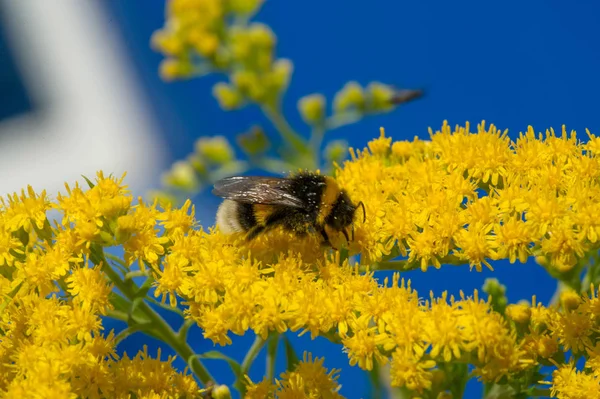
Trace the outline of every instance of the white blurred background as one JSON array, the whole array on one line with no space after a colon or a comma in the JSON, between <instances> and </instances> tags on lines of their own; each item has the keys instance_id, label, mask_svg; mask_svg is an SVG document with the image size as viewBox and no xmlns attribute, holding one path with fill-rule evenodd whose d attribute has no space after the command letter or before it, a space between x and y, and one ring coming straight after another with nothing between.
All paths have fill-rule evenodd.
<instances>
[{"instance_id":1,"label":"white blurred background","mask_svg":"<svg viewBox=\"0 0 600 399\"><path fill-rule=\"evenodd\" d=\"M62 189L65 182L81 181L82 174L92 178L99 169L120 176L124 171L128 172L127 182L134 193L139 194L156 182L156 178L164 168L163 143L148 105L144 100L125 49L107 14L100 9L101 2L72 0L44 1L0 0L0 26L4 43L0 51L2 86L1 104L13 105L20 95L11 89L16 74L21 81L30 104L0 119L0 196L16 191L29 184L37 190L47 189L52 196Z\"/></svg>"}]
</instances>

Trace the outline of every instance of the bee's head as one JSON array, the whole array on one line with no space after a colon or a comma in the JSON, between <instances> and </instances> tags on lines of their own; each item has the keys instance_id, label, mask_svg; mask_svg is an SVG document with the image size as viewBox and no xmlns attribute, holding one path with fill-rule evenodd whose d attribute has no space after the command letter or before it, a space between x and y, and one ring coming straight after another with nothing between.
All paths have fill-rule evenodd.
<instances>
[{"instance_id":1,"label":"bee's head","mask_svg":"<svg viewBox=\"0 0 600 399\"><path fill-rule=\"evenodd\" d=\"M343 232L347 240L349 241L348 237L347 228L353 224L356 211L359 206L362 206L364 211L364 206L361 201L358 205L354 205L345 191L341 191L336 200L333 204L330 212L325 219L325 223L330 227L335 230Z\"/></svg>"}]
</instances>

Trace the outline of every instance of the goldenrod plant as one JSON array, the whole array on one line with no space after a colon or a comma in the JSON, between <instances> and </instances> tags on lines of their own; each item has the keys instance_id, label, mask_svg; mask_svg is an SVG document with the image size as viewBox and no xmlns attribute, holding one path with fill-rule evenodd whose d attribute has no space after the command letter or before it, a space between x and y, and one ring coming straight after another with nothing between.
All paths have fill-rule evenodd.
<instances>
[{"instance_id":1,"label":"goldenrod plant","mask_svg":"<svg viewBox=\"0 0 600 399\"><path fill-rule=\"evenodd\" d=\"M505 132L482 123L472 133L469 126L452 128L445 124L427 140L394 141L382 133L362 151L352 151L351 159L335 167L333 178L357 201L364 201L367 219L355 219L355 239L347 247L342 237L331 237L339 250L319 246L320 238L311 235L301 239L277 228L248 243L241 234L225 235L216 227L199 227L190 200L178 208L131 198L123 179L100 174L85 187L70 184L55 199L29 188L0 201L0 390L4 397L127 398L230 398L234 389L246 398L341 398L339 370L329 369L323 354L297 354L287 338L290 333L326 338L348 355L348 363L379 376L387 375L397 397L461 398L470 378L482 381L484 398L525 397L600 398L600 314L598 249L600 245L600 138L588 132L588 141L580 141L574 132L536 134L530 127L513 142ZM457 297L418 293L410 284L411 273L425 272L431 267L465 267L477 272L501 259L522 263L532 258L559 283L554 300L544 305L533 297L509 304L502 283L489 279L482 291L464 292ZM172 357L163 359L144 350L134 356L116 354L119 343L133 333L144 333L169 345L190 367L175 371ZM232 335L254 334L257 338L240 363L217 350L232 343ZM204 359L219 359L229 364L237 380L227 386L213 377ZM188 330L195 325L218 349L196 354L188 343ZM263 347L268 355L263 380L251 380L248 372ZM157 312L158 306L179 315L184 323L175 331ZM117 334L103 330L103 317L127 322L128 328ZM278 355L287 358L287 371L276 376L274 365ZM396 271L390 279L377 278L381 270ZM286 352L276 353L281 340Z\"/></svg>"},{"instance_id":2,"label":"goldenrod plant","mask_svg":"<svg viewBox=\"0 0 600 399\"><path fill-rule=\"evenodd\" d=\"M236 137L237 145L245 157L238 158L232 144L224 136L202 137L196 143L195 149L186 160L176 161L162 179L166 190L155 194L166 201L178 194L188 196L200 191L222 177L243 173L252 167L274 174L284 174L300 169L314 169L330 170L332 163L342 161L347 154L348 144L343 140L333 140L323 145L325 132L359 121L366 116L392 111L398 106L421 96L422 90L400 90L380 82L372 82L364 87L356 82L350 82L340 89L331 103L320 93L309 94L298 100L298 111L311 132L310 137L305 137L293 128L282 111L282 99L292 78L293 62L276 56L276 35L267 25L252 20L262 4L263 0L169 0L166 6L166 24L152 36L152 46L166 56L160 66L160 75L167 81L196 78L210 74L223 74L227 79L213 86L213 93L222 109L228 111L239 109L250 104L257 105L271 122L283 143L273 155L271 140L262 126L254 125Z\"/></svg>"}]
</instances>

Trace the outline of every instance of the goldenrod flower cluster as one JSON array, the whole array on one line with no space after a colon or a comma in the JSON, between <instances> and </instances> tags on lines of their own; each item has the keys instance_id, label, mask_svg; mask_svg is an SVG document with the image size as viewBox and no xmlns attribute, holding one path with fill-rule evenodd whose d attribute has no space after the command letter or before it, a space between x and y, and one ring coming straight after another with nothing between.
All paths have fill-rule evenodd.
<instances>
[{"instance_id":1,"label":"goldenrod flower cluster","mask_svg":"<svg viewBox=\"0 0 600 399\"><path fill-rule=\"evenodd\" d=\"M419 267L425 271L429 266L440 267L442 263L466 263L480 271L482 265L491 268L490 260L504 259L525 262L531 255L553 272L563 274L574 270L579 259L599 247L600 219L596 218L600 211L600 162L597 156L598 138L591 134L588 144L579 142L574 132L557 134L552 130L538 136L531 127L514 142L503 132L492 125L487 127L483 123L472 133L469 125L453 129L446 124L427 141L418 140L394 142L383 135L369 144L369 150L355 154L353 160L338 170L337 179L355 201L364 201L367 209L367 220L363 226L358 220L357 239L353 249L363 254L364 263L378 262L392 254L406 256L406 268Z\"/></svg>"},{"instance_id":2,"label":"goldenrod flower cluster","mask_svg":"<svg viewBox=\"0 0 600 399\"><path fill-rule=\"evenodd\" d=\"M471 375L491 386L507 386L515 393L527 395L549 383L552 395L562 398L600 398L600 349L596 343L600 334L600 301L596 292L598 272L592 255L598 240L595 213L599 202L597 140L592 134L587 144L578 141L574 133L536 135L531 128L514 142L493 126L470 133L469 127L452 129L446 124L427 141L395 142L383 135L336 169L336 179L355 202L365 202L366 221L356 217L356 235L349 252L360 256L360 264L340 252L321 248L317 237L298 238L277 229L247 244L241 237L198 227L189 201L180 209L133 201L120 180L100 174L88 190L71 186L53 202L31 190L4 200L0 217L0 289L3 295L0 352L2 372L1 389L14 395L36 389L93 396L89 389L117 398L132 392L138 395L192 395L198 390L190 375L176 373L167 362L149 359L145 352L133 359L115 357L115 337L101 334L100 315L116 316L120 306L111 289L111 283L126 292L129 273L142 273L154 287L153 294L171 306L182 305L186 319L199 325L205 337L220 345L231 345L231 335L252 332L263 338L288 331L325 337L340 345L352 364L366 370L388 364L392 384L424 397L455 394ZM556 304L546 307L534 301L497 308L493 298L482 299L477 291L470 295L431 297L425 300L399 275L378 282L376 269L423 269L448 263L469 265L477 269L498 258L524 262L532 255L567 287ZM336 371L326 371L322 360L309 357L294 370L290 370L277 381L247 382L247 397L299 397L325 391L332 398L339 397ZM115 246L123 248L123 262L109 263L101 248ZM579 371L573 366L579 357L586 357L585 369ZM337 249L344 245L344 239L330 234ZM542 365L555 367L552 375L543 375ZM47 219L57 210L57 223Z\"/></svg>"},{"instance_id":3,"label":"goldenrod flower cluster","mask_svg":"<svg viewBox=\"0 0 600 399\"><path fill-rule=\"evenodd\" d=\"M194 397L199 389L191 374L176 373L171 364L174 358L160 361L160 350L155 358L151 358L145 349L132 358L126 355L118 357L115 350L116 339L113 333L104 334L101 317L111 311L112 286L102 270L108 265L90 265L90 248L97 243L108 246L116 238L110 231L119 225L118 220L129 217L131 199L118 180L106 178L100 173L96 187L84 192L80 187L67 188L68 196L59 196L57 202L51 202L44 191L38 195L30 187L19 195L15 194L2 201L0 211L0 394L4 398L65 398L86 397L137 398ZM130 226L139 232L140 216L131 219ZM51 223L49 218L56 210L60 211L57 222ZM125 242L133 244L134 239L130 237Z\"/></svg>"},{"instance_id":4,"label":"goldenrod flower cluster","mask_svg":"<svg viewBox=\"0 0 600 399\"><path fill-rule=\"evenodd\" d=\"M294 371L289 371L282 374L280 380L276 380L274 383L265 379L259 383L250 382L245 398L247 399L288 398L313 398L344 399L338 392L341 387L337 382L339 370L334 370L328 371L323 365L324 358L316 358L313 360L312 355L305 353L304 360L297 365Z\"/></svg>"},{"instance_id":5,"label":"goldenrod flower cluster","mask_svg":"<svg viewBox=\"0 0 600 399\"><path fill-rule=\"evenodd\" d=\"M226 71L231 73L231 83L219 83L214 86L214 93L223 109L237 109L247 100L262 104L273 106L282 90L286 89L292 70L291 61L284 59L276 59L274 52L276 40L275 36L268 26L258 23L247 24L248 19L261 7L262 0L173 0L168 2L166 15L167 23L164 29L156 32L152 39L154 47L169 57L161 63L161 76L167 80L190 77L214 71Z\"/></svg>"}]
</instances>

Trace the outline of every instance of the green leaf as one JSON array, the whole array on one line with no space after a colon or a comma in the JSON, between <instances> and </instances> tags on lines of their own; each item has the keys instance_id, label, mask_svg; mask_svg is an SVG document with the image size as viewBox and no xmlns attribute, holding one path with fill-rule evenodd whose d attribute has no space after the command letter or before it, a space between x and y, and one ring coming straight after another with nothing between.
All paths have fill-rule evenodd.
<instances>
[{"instance_id":1,"label":"green leaf","mask_svg":"<svg viewBox=\"0 0 600 399\"><path fill-rule=\"evenodd\" d=\"M135 293L136 298L145 298L148 292L152 287L154 280L152 277L148 277ZM133 280L128 280L131 281Z\"/></svg>"},{"instance_id":2,"label":"green leaf","mask_svg":"<svg viewBox=\"0 0 600 399\"><path fill-rule=\"evenodd\" d=\"M188 365L194 357L202 359L213 359L226 361L229 365L232 371L237 378L240 378L242 370L240 363L224 354L220 352L216 351L209 351L202 354L193 355L192 358L188 359Z\"/></svg>"},{"instance_id":3,"label":"green leaf","mask_svg":"<svg viewBox=\"0 0 600 399\"><path fill-rule=\"evenodd\" d=\"M285 346L286 355L287 363L287 370L294 370L298 364L299 363L299 359L295 350L292 345L287 336L284 335L283 338Z\"/></svg>"},{"instance_id":4,"label":"green leaf","mask_svg":"<svg viewBox=\"0 0 600 399\"><path fill-rule=\"evenodd\" d=\"M82 176L88 185L90 189L94 188L95 186L95 184L91 182L91 180L85 176L83 174Z\"/></svg>"}]
</instances>

